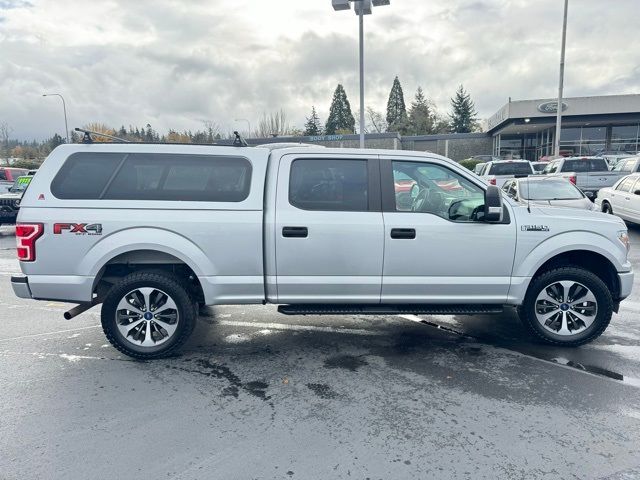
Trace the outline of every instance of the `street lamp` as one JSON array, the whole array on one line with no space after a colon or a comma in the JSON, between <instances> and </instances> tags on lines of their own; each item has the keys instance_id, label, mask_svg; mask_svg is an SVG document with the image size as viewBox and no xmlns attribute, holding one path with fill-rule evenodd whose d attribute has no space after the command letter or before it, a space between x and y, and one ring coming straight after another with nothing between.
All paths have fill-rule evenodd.
<instances>
[{"instance_id":1,"label":"street lamp","mask_svg":"<svg viewBox=\"0 0 640 480\"><path fill-rule=\"evenodd\" d=\"M67 143L70 143L69 138L69 132L67 119L66 106L64 98L61 94L56 93L52 93L50 94L45 94L41 95L44 97L51 96L59 96L62 101L64 114L65 124L65 130Z\"/></svg>"},{"instance_id":2,"label":"street lamp","mask_svg":"<svg viewBox=\"0 0 640 480\"><path fill-rule=\"evenodd\" d=\"M563 105L563 90L564 72L565 56L566 38L567 24L568 4L568 0L565 0L564 7L564 14L562 36L559 81L559 88L557 110L555 144L555 156L560 156L560 147L561 125Z\"/></svg>"},{"instance_id":3,"label":"street lamp","mask_svg":"<svg viewBox=\"0 0 640 480\"><path fill-rule=\"evenodd\" d=\"M360 86L360 148L364 148L365 115L364 88L364 23L363 16L372 13L372 6L381 6L390 4L390 0L332 0L332 5L335 11L350 10L350 2L353 2L356 15L359 17L359 64Z\"/></svg>"},{"instance_id":4,"label":"street lamp","mask_svg":"<svg viewBox=\"0 0 640 480\"><path fill-rule=\"evenodd\" d=\"M248 126L248 130L247 135L251 135L251 125L249 120L244 118L239 118L234 120L237 122L243 121L246 122Z\"/></svg>"}]
</instances>

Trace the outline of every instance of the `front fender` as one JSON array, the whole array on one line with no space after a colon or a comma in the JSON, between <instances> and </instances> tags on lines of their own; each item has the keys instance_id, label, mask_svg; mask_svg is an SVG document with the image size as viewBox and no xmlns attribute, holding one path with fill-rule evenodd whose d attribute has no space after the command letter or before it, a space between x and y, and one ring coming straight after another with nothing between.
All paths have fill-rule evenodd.
<instances>
[{"instance_id":1,"label":"front fender","mask_svg":"<svg viewBox=\"0 0 640 480\"><path fill-rule=\"evenodd\" d=\"M112 259L121 254L137 250L153 250L169 254L179 259L189 266L197 276L216 275L216 269L212 262L198 246L186 238L174 232L165 229L144 227L142 228L135 227L117 231L103 237L87 252L77 267L78 275L96 276L102 267Z\"/></svg>"},{"instance_id":2,"label":"front fender","mask_svg":"<svg viewBox=\"0 0 640 480\"><path fill-rule=\"evenodd\" d=\"M513 273L513 277L532 277L539 268L546 262L559 254L580 250L598 253L610 261L617 271L629 270L629 266L626 261L626 250L622 244L617 245L608 238L598 233L587 231L571 231L573 232L562 233L548 238L541 242L532 236L528 239L523 235L519 236Z\"/></svg>"}]
</instances>

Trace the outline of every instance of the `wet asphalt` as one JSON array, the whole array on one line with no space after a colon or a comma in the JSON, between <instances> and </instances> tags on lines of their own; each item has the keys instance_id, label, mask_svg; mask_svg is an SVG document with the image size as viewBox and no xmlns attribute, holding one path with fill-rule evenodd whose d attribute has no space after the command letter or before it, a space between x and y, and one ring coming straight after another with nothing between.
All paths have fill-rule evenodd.
<instances>
[{"instance_id":1,"label":"wet asphalt","mask_svg":"<svg viewBox=\"0 0 640 480\"><path fill-rule=\"evenodd\" d=\"M61 318L68 305L17 299L10 290L9 277L18 267L8 226L0 227L0 242L0 479L383 479L640 479L640 285L623 305L602 338L577 350L542 346L528 336L511 310L497 316L452 316L292 317L280 315L270 306L207 308L187 345L174 358L145 362L130 360L108 345L101 331L97 307L69 322ZM640 273L640 229L632 228L632 260Z\"/></svg>"}]
</instances>

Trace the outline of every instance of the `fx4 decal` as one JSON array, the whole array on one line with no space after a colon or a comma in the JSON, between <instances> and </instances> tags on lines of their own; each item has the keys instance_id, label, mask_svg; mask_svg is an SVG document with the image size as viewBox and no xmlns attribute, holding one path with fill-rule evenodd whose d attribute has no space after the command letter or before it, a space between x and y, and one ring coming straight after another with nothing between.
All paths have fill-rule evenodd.
<instances>
[{"instance_id":1,"label":"fx4 decal","mask_svg":"<svg viewBox=\"0 0 640 480\"><path fill-rule=\"evenodd\" d=\"M102 224L73 223L55 223L53 226L53 234L61 234L67 231L74 234L78 235L82 235L86 234L91 235L102 235Z\"/></svg>"}]
</instances>

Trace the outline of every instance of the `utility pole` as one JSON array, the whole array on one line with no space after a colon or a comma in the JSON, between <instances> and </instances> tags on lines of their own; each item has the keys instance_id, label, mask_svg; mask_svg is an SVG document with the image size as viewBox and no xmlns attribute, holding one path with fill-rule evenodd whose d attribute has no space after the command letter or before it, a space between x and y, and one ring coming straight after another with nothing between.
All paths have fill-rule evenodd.
<instances>
[{"instance_id":1,"label":"utility pole","mask_svg":"<svg viewBox=\"0 0 640 480\"><path fill-rule=\"evenodd\" d=\"M564 73L565 59L566 37L567 24L568 6L568 0L565 0L564 7L564 14L562 34L561 54L559 80L559 88L557 108L555 143L554 152L555 156L560 156L560 142L563 105L563 91Z\"/></svg>"}]
</instances>

